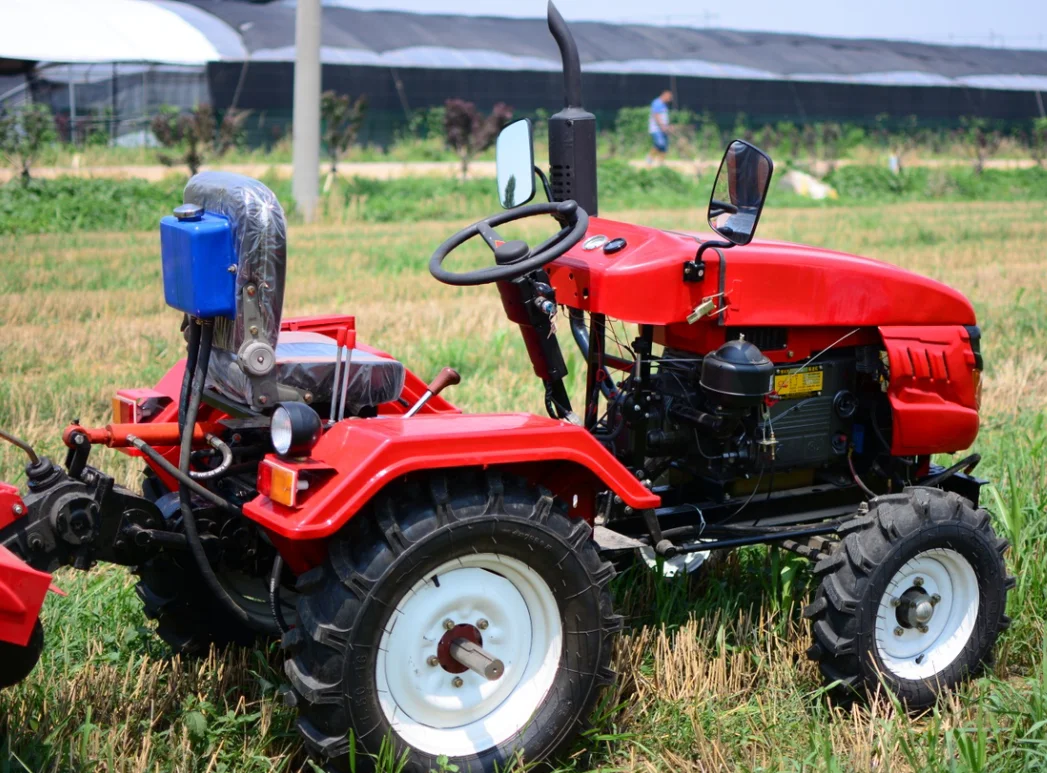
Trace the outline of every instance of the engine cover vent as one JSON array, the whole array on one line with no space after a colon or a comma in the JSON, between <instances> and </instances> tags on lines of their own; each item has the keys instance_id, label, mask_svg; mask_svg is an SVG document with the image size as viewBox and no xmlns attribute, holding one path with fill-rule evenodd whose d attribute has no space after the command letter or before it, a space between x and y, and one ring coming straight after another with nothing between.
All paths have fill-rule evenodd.
<instances>
[{"instance_id":1,"label":"engine cover vent","mask_svg":"<svg viewBox=\"0 0 1047 773\"><path fill-rule=\"evenodd\" d=\"M727 340L737 340L744 336L744 340L749 341L763 351L773 351L786 349L788 345L787 327L735 327L727 329Z\"/></svg>"}]
</instances>

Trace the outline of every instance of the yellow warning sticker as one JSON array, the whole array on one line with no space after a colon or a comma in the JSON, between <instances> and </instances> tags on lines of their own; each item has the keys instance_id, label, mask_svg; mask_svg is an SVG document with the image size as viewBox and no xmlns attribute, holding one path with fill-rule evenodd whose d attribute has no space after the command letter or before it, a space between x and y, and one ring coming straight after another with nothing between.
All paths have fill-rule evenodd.
<instances>
[{"instance_id":1,"label":"yellow warning sticker","mask_svg":"<svg viewBox=\"0 0 1047 773\"><path fill-rule=\"evenodd\" d=\"M823 389L823 373L820 365L795 371L790 371L782 375L776 375L774 379L774 389L779 396L785 397L809 394L819 392Z\"/></svg>"}]
</instances>

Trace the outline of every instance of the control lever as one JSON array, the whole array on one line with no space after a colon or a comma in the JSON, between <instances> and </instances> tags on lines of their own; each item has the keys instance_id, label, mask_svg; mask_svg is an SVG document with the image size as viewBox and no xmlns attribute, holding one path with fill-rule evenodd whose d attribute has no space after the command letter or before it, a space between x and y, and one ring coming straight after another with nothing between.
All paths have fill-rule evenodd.
<instances>
[{"instance_id":1,"label":"control lever","mask_svg":"<svg viewBox=\"0 0 1047 773\"><path fill-rule=\"evenodd\" d=\"M433 396L437 395L447 387L459 384L461 380L459 373L452 368L444 367L428 386L427 390L415 404L404 414L404 418L409 418L415 415Z\"/></svg>"}]
</instances>

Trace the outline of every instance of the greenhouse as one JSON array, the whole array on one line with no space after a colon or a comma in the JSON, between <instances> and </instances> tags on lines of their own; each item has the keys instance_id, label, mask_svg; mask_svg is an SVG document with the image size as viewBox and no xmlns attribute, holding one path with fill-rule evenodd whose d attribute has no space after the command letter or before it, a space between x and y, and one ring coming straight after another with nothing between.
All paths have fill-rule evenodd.
<instances>
[{"instance_id":1,"label":"greenhouse","mask_svg":"<svg viewBox=\"0 0 1047 773\"><path fill-rule=\"evenodd\" d=\"M673 88L681 106L729 121L742 111L754 122L834 120L869 123L879 114L901 117L913 115L929 123L954 123L964 114L1014 122L1045 114L1043 92L1047 91L1047 51L948 46L896 41L843 39L715 29L579 22L572 24L582 58L587 105L604 119L622 107L645 104L664 87ZM148 120L161 106L188 107L203 103L252 111L248 127L252 143L264 143L284 133L291 117L295 3L236 0L96 0L78 5L54 0L9 0L0 34L0 106L30 99L50 104L71 137L98 131L127 144L147 141ZM556 103L560 97L559 60L543 20L359 10L324 7L322 47L323 87L366 97L370 106L362 140L384 142L419 109L441 104L449 97L467 98L485 109L502 100L524 113Z\"/></svg>"}]
</instances>

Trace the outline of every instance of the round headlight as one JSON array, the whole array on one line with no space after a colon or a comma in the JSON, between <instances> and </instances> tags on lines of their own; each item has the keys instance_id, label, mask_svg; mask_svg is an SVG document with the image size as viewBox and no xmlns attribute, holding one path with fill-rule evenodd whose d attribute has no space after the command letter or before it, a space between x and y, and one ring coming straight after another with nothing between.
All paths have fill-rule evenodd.
<instances>
[{"instance_id":1,"label":"round headlight","mask_svg":"<svg viewBox=\"0 0 1047 773\"><path fill-rule=\"evenodd\" d=\"M318 442L322 434L322 422L316 411L303 403L289 402L278 405L271 416L271 444L278 455L295 457L307 456Z\"/></svg>"}]
</instances>

